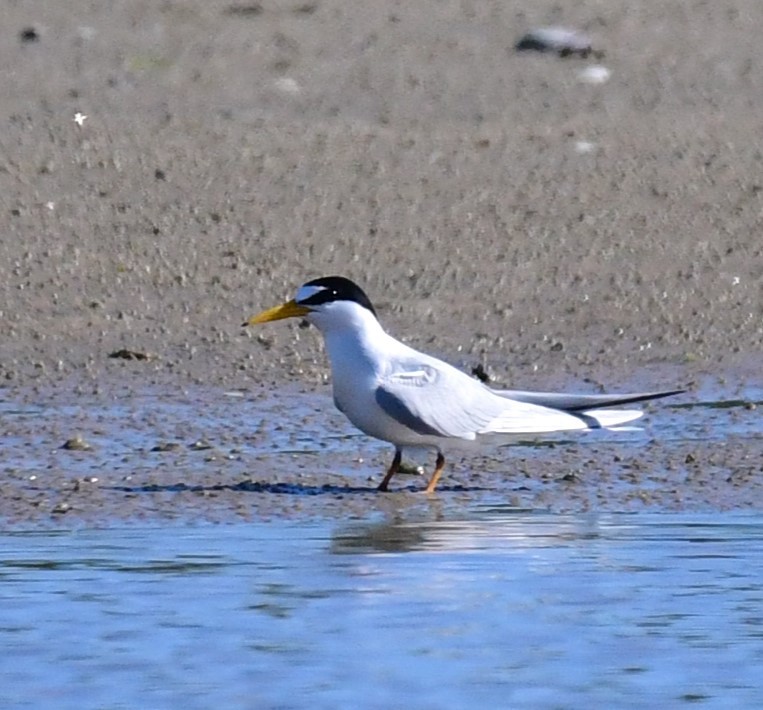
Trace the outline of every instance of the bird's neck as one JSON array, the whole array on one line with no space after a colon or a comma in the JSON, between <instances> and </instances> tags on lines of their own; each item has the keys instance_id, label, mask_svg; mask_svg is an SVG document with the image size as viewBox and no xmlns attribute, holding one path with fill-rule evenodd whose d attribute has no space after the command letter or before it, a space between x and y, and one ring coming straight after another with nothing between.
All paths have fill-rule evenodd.
<instances>
[{"instance_id":1,"label":"bird's neck","mask_svg":"<svg viewBox=\"0 0 763 710\"><path fill-rule=\"evenodd\" d=\"M335 376L342 370L346 368L358 369L362 367L364 363L373 367L381 346L390 338L379 322L371 313L362 314L351 322L341 323L323 331L328 356Z\"/></svg>"},{"instance_id":2,"label":"bird's neck","mask_svg":"<svg viewBox=\"0 0 763 710\"><path fill-rule=\"evenodd\" d=\"M352 343L359 347L366 347L370 343L378 342L388 337L378 320L371 313L363 313L359 317L340 323L335 324L331 327L322 329L327 344L329 348L331 343Z\"/></svg>"}]
</instances>

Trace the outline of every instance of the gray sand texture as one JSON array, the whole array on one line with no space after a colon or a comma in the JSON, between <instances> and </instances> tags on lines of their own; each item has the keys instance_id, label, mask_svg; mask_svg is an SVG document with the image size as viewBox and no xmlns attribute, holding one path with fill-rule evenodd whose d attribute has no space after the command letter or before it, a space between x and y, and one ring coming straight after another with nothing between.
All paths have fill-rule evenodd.
<instances>
[{"instance_id":1,"label":"gray sand texture","mask_svg":"<svg viewBox=\"0 0 763 710\"><path fill-rule=\"evenodd\" d=\"M288 298L307 279L336 272L363 285L390 331L422 349L465 367L483 363L501 386L536 388L670 389L713 378L734 392L758 381L763 327L763 151L763 70L759 62L763 9L756 0L716 3L544 2L254 2L21 2L2 5L0 135L0 395L9 401L44 392L71 394L150 386L168 394L185 386L261 390L298 382L324 391L327 371L319 335L295 322L242 331L244 317ZM532 28L559 25L585 31L601 55L563 57L513 49L519 37ZM138 362L107 357L120 348L150 356ZM741 444L758 454L754 437Z\"/></svg>"}]
</instances>

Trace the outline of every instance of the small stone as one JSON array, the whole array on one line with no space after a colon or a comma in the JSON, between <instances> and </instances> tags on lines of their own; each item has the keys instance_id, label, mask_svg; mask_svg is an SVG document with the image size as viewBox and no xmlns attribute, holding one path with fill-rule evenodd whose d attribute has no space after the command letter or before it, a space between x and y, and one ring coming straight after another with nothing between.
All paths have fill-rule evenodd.
<instances>
[{"instance_id":1,"label":"small stone","mask_svg":"<svg viewBox=\"0 0 763 710\"><path fill-rule=\"evenodd\" d=\"M40 37L39 33L34 27L30 26L22 29L19 35L21 42L26 43L31 43L39 41Z\"/></svg>"},{"instance_id":2,"label":"small stone","mask_svg":"<svg viewBox=\"0 0 763 710\"><path fill-rule=\"evenodd\" d=\"M190 449L197 451L208 450L214 448L204 440L198 440L189 446Z\"/></svg>"},{"instance_id":3,"label":"small stone","mask_svg":"<svg viewBox=\"0 0 763 710\"><path fill-rule=\"evenodd\" d=\"M80 436L75 436L75 437L68 439L60 448L64 450L77 451L91 451L93 447Z\"/></svg>"},{"instance_id":4,"label":"small stone","mask_svg":"<svg viewBox=\"0 0 763 710\"><path fill-rule=\"evenodd\" d=\"M149 361L154 358L150 354L126 349L122 349L110 353L108 357L114 359Z\"/></svg>"},{"instance_id":5,"label":"small stone","mask_svg":"<svg viewBox=\"0 0 763 710\"><path fill-rule=\"evenodd\" d=\"M414 475L423 476L425 472L423 466L412 464L401 463L398 469L397 473L404 475Z\"/></svg>"},{"instance_id":6,"label":"small stone","mask_svg":"<svg viewBox=\"0 0 763 710\"><path fill-rule=\"evenodd\" d=\"M532 30L524 35L515 45L516 51L532 51L557 53L560 57L577 56L585 58L594 53L590 38L586 35L579 31L561 27L546 27ZM602 52L596 52L595 56L601 56Z\"/></svg>"},{"instance_id":7,"label":"small stone","mask_svg":"<svg viewBox=\"0 0 763 710\"><path fill-rule=\"evenodd\" d=\"M578 79L582 82L590 84L602 84L608 81L611 76L611 70L602 65L591 65L582 70L578 74Z\"/></svg>"},{"instance_id":8,"label":"small stone","mask_svg":"<svg viewBox=\"0 0 763 710\"><path fill-rule=\"evenodd\" d=\"M596 149L596 145L592 142L583 140L575 141L575 150L578 154L583 155L591 153ZM587 301L589 299L585 296L583 300Z\"/></svg>"},{"instance_id":9,"label":"small stone","mask_svg":"<svg viewBox=\"0 0 763 710\"><path fill-rule=\"evenodd\" d=\"M163 442L154 446L151 450L153 452L166 452L175 451L179 449L181 445L175 442Z\"/></svg>"}]
</instances>

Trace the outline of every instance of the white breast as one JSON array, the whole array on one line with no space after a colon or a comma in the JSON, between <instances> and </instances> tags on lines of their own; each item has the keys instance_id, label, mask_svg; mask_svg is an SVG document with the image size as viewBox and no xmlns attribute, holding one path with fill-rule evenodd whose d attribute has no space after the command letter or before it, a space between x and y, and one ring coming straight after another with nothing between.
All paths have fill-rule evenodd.
<instances>
[{"instance_id":1,"label":"white breast","mask_svg":"<svg viewBox=\"0 0 763 710\"><path fill-rule=\"evenodd\" d=\"M337 406L357 428L370 436L399 445L420 445L430 443L427 437L422 437L401 424L386 413L376 401L376 392L380 382L389 369L389 356L401 345L381 330L369 343L358 337L344 337L340 334L326 334L326 346L331 365L334 399Z\"/></svg>"}]
</instances>

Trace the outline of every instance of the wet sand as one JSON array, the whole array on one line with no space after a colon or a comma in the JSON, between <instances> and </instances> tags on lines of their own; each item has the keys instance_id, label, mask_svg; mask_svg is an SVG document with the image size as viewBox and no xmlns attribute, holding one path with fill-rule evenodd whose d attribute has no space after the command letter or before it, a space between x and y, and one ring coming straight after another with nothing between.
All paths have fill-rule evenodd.
<instances>
[{"instance_id":1,"label":"wet sand","mask_svg":"<svg viewBox=\"0 0 763 710\"><path fill-rule=\"evenodd\" d=\"M210 408L226 390L269 395L282 385L328 391L319 334L289 322L244 332L239 323L253 312L281 301L308 278L331 273L347 275L365 286L390 331L467 369L482 363L502 386L595 390L690 387L685 403L698 398L695 383L713 381L721 399L758 383L763 330L762 123L763 72L757 62L763 17L755 0L689 7L677 1L643 8L624 2L582 2L560 11L557 3L421 3L399 7L376 3L300 2L64 3L27 1L4 6L1 203L5 218L0 247L0 391L3 427L1 519L25 524L195 515L226 519L242 506L245 516L310 509L317 498L328 515L365 515L394 504L363 489L385 466L386 449L356 465L350 456L336 479L332 462L315 456L297 472L284 460L261 462L254 444L230 476L180 458L173 480L218 490L165 490L149 496L96 484L70 491L74 467L57 459L41 492L33 489L15 448L54 450L77 431L65 417L34 435L35 421L5 412L34 401L101 410L122 393L170 402L186 388L199 388ZM759 432L729 444L661 441L657 431L648 447L600 452L560 447L532 464L531 478L562 478L580 455L599 476L622 481L625 462L636 456L645 478L656 476L651 506L759 507ZM529 28L558 24L584 29L605 56L585 59L513 51L513 43ZM558 486L540 497L520 495L516 504L554 509L633 509L627 499L598 486ZM489 500L458 487L496 488L506 465L470 457L438 498L447 506ZM125 446L125 466L150 486L155 462ZM339 487L322 496L267 495L283 483ZM579 73L591 64L604 64L612 74L604 84L585 83ZM659 478L682 464L690 453L700 463L697 474ZM261 505L236 487L249 480L264 486ZM222 408L209 433L219 438L230 421ZM119 449L119 419L101 425L114 436L107 451ZM147 355L147 360L109 358L121 349ZM722 485L742 476L750 488ZM760 418L760 410L740 409L739 416ZM339 433L351 430L331 413ZM64 514L51 511L74 498Z\"/></svg>"},{"instance_id":2,"label":"wet sand","mask_svg":"<svg viewBox=\"0 0 763 710\"><path fill-rule=\"evenodd\" d=\"M271 390L226 391L194 386L180 390L106 381L95 388L11 388L0 409L4 425L2 508L3 523L12 527L105 525L152 521L215 522L297 518L351 520L380 516L405 520L442 520L492 508L563 513L598 512L758 510L762 494L760 421L761 389L752 397L721 401L708 399L709 386L690 402L653 405L638 431L574 433L484 443L472 450L449 452L447 470L435 495L422 494L427 478L415 469L417 464L432 465L432 456L408 459L412 472L395 476L389 494L375 491L392 456L391 447L359 434L332 408L329 387L320 386L309 392L286 382L277 393Z\"/></svg>"}]
</instances>

